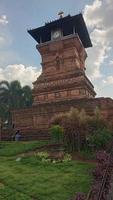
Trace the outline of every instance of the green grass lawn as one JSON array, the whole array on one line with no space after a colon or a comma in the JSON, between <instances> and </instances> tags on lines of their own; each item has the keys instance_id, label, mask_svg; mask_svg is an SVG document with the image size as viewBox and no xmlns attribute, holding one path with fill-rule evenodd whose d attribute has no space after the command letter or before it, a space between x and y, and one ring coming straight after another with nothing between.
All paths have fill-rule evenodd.
<instances>
[{"instance_id":1,"label":"green grass lawn","mask_svg":"<svg viewBox=\"0 0 113 200\"><path fill-rule=\"evenodd\" d=\"M92 180L90 172L94 165L94 164L85 163L77 161L72 161L60 163L46 163L39 160L37 158L35 155L23 157L20 161L16 161L17 156L16 155L25 151L36 149L36 147L40 146L44 144L43 142L22 142L16 143L0 143L1 148L0 149L0 200L70 200L76 192L83 192L87 193L89 189Z\"/></svg>"},{"instance_id":2,"label":"green grass lawn","mask_svg":"<svg viewBox=\"0 0 113 200\"><path fill-rule=\"evenodd\" d=\"M31 150L35 150L35 149L40 147L46 144L48 144L48 141L33 141L31 142L0 142L0 156L14 156L21 153L30 151Z\"/></svg>"}]
</instances>

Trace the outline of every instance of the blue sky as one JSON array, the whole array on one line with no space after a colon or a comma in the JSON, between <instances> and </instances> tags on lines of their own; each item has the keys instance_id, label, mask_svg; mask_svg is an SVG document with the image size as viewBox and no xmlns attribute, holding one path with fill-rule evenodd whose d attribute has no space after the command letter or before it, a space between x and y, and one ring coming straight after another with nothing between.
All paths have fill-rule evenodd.
<instances>
[{"instance_id":1,"label":"blue sky","mask_svg":"<svg viewBox=\"0 0 113 200\"><path fill-rule=\"evenodd\" d=\"M88 49L88 58L86 63L87 73L88 77L92 80L96 91L99 96L106 96L113 97L113 53L112 55L113 47L113 21L112 23L113 15L113 0L59 0L55 1L51 0L22 0L18 1L14 0L0 0L0 80L6 79L10 81L15 79L19 79L23 84L31 84L36 78L39 75L41 66L40 65L41 59L39 54L35 47L37 42L27 33L27 29L34 28L44 25L44 23L58 18L57 13L61 10L63 10L65 15L69 14L74 15L82 12L84 16L93 44L93 48Z\"/></svg>"}]
</instances>

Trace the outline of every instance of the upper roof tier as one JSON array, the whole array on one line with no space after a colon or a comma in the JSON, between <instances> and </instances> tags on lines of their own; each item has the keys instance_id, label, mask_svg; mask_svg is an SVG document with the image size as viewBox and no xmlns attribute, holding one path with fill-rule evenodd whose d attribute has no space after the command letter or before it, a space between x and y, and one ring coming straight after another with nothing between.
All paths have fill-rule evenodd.
<instances>
[{"instance_id":1,"label":"upper roof tier","mask_svg":"<svg viewBox=\"0 0 113 200\"><path fill-rule=\"evenodd\" d=\"M77 33L79 36L83 44L84 48L92 47L92 45L87 28L85 22L81 13L80 14L73 16L67 15L69 16L64 17L48 23L45 23L45 25L41 27L34 29L28 30L28 32L38 43L42 42L43 43L51 40L51 32L55 30L55 29L59 29L63 32L63 36L64 36Z\"/></svg>"}]
</instances>

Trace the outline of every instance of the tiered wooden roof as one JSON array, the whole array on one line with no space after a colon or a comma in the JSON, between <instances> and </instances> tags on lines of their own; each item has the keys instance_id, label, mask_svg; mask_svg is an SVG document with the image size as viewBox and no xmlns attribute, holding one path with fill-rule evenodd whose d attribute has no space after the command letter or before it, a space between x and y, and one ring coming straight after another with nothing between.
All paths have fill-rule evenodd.
<instances>
[{"instance_id":1,"label":"tiered wooden roof","mask_svg":"<svg viewBox=\"0 0 113 200\"><path fill-rule=\"evenodd\" d=\"M86 25L83 17L81 13L80 14L72 16L69 15L67 16L56 20L48 23L45 23L45 25L38 28L32 29L27 32L39 43L40 43L40 39L41 37L41 42L43 43L51 40L51 31L55 30L56 29L60 29L64 32L63 33L64 36L68 35L73 34L73 27L76 33L79 35L80 39L81 40L84 47L85 48L92 47L92 45Z\"/></svg>"}]
</instances>

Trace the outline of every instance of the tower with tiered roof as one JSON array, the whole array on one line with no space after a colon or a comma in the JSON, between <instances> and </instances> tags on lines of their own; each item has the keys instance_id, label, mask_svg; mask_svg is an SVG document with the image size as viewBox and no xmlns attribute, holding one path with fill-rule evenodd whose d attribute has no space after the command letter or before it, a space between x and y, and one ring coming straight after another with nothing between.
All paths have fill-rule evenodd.
<instances>
[{"instance_id":1,"label":"tower with tiered roof","mask_svg":"<svg viewBox=\"0 0 113 200\"><path fill-rule=\"evenodd\" d=\"M57 102L57 101L61 101L82 98L91 98L95 97L95 92L93 86L85 74L85 60L87 56L85 49L92 46L89 36L82 14L77 14L79 15L71 16L69 15L65 17L60 16L58 20L47 23L44 26L34 29L28 31L29 33L38 43L36 47L40 53L42 58L42 73L33 84L34 85L33 92L33 105Z\"/></svg>"}]
</instances>

